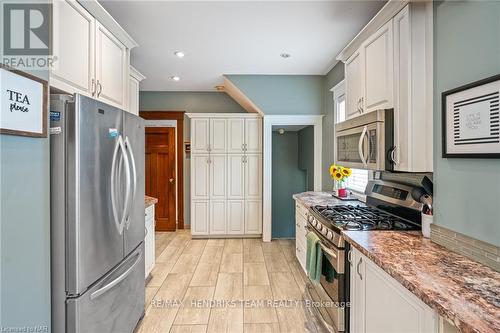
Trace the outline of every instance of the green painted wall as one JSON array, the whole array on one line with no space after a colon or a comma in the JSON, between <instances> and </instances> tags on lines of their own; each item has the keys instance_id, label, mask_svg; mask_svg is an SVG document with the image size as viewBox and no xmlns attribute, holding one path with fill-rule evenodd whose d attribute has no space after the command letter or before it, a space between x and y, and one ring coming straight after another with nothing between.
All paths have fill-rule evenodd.
<instances>
[{"instance_id":1,"label":"green painted wall","mask_svg":"<svg viewBox=\"0 0 500 333\"><path fill-rule=\"evenodd\" d=\"M272 238L295 238L295 204L292 195L306 190L306 175L305 171L299 168L299 137L298 132L288 131L281 135L277 132L273 132L272 139L272 228Z\"/></svg>"},{"instance_id":2,"label":"green painted wall","mask_svg":"<svg viewBox=\"0 0 500 333\"><path fill-rule=\"evenodd\" d=\"M434 2L434 167L435 193L435 223L442 226L478 239L500 246L500 159L442 159L441 104L441 92L500 73L500 1Z\"/></svg>"},{"instance_id":3,"label":"green painted wall","mask_svg":"<svg viewBox=\"0 0 500 333\"><path fill-rule=\"evenodd\" d=\"M47 326L50 333L50 212L50 203L49 138L31 138L18 136L0 135L0 303L0 327L5 328ZM48 72L33 72L32 74L47 80Z\"/></svg>"},{"instance_id":4,"label":"green painted wall","mask_svg":"<svg viewBox=\"0 0 500 333\"><path fill-rule=\"evenodd\" d=\"M314 191L314 126L308 126L298 132L298 166L301 170L305 171L306 177L306 184L305 189L309 191Z\"/></svg>"},{"instance_id":5,"label":"green painted wall","mask_svg":"<svg viewBox=\"0 0 500 333\"><path fill-rule=\"evenodd\" d=\"M229 96L225 93L213 92L169 92L147 91L141 91L139 97L139 109L142 111L184 111L187 113L245 113L246 111ZM185 204L184 211L184 220L185 224L190 224L190 158L185 156L184 163L184 200ZM184 126L184 141L190 141L190 122L189 118L185 117Z\"/></svg>"},{"instance_id":6,"label":"green painted wall","mask_svg":"<svg viewBox=\"0 0 500 333\"><path fill-rule=\"evenodd\" d=\"M304 114L312 114L317 115L322 114L322 76L312 75L225 75L234 84L253 102L262 110L265 115L281 115Z\"/></svg>"},{"instance_id":7,"label":"green painted wall","mask_svg":"<svg viewBox=\"0 0 500 333\"><path fill-rule=\"evenodd\" d=\"M342 62L338 62L327 75L324 76L322 89L323 95L323 114L325 115L323 119L322 138L323 145L322 146L322 184L323 190L331 191L333 187L333 182L328 172L329 167L334 161L334 127L335 121L334 112L333 93L329 90L332 88L344 79L344 65Z\"/></svg>"}]
</instances>

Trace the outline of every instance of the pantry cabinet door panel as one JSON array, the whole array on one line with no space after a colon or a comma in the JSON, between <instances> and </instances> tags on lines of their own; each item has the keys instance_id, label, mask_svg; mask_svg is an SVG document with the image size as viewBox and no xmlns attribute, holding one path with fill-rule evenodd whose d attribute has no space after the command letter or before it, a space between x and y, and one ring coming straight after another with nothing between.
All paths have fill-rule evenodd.
<instances>
[{"instance_id":1,"label":"pantry cabinet door panel","mask_svg":"<svg viewBox=\"0 0 500 333\"><path fill-rule=\"evenodd\" d=\"M262 194L262 154L250 154L245 156L245 199L256 199L261 198Z\"/></svg>"},{"instance_id":2,"label":"pantry cabinet door panel","mask_svg":"<svg viewBox=\"0 0 500 333\"><path fill-rule=\"evenodd\" d=\"M262 152L262 118L253 118L251 119L245 119L245 151L248 153L258 153Z\"/></svg>"},{"instance_id":3,"label":"pantry cabinet door panel","mask_svg":"<svg viewBox=\"0 0 500 333\"><path fill-rule=\"evenodd\" d=\"M364 97L362 107L364 113L373 111L379 109L391 108L393 105L393 24L392 19L379 29L376 33L366 40L362 47L364 55Z\"/></svg>"},{"instance_id":4,"label":"pantry cabinet door panel","mask_svg":"<svg viewBox=\"0 0 500 333\"><path fill-rule=\"evenodd\" d=\"M245 218L244 209L244 200L227 200L227 234L244 234L244 222Z\"/></svg>"},{"instance_id":5,"label":"pantry cabinet door panel","mask_svg":"<svg viewBox=\"0 0 500 333\"><path fill-rule=\"evenodd\" d=\"M213 234L220 235L226 234L226 216L227 218L226 209L226 200L211 200L210 203L210 234L215 235Z\"/></svg>"},{"instance_id":6,"label":"pantry cabinet door panel","mask_svg":"<svg viewBox=\"0 0 500 333\"><path fill-rule=\"evenodd\" d=\"M245 200L245 234L262 234L262 204L261 200Z\"/></svg>"},{"instance_id":7,"label":"pantry cabinet door panel","mask_svg":"<svg viewBox=\"0 0 500 333\"><path fill-rule=\"evenodd\" d=\"M210 122L208 118L196 118L191 120L191 149L193 153L208 153L209 149L210 135L209 137L210 129L209 131L210 126Z\"/></svg>"},{"instance_id":8,"label":"pantry cabinet door panel","mask_svg":"<svg viewBox=\"0 0 500 333\"><path fill-rule=\"evenodd\" d=\"M129 67L128 50L118 39L101 24L97 23L96 26L96 78L98 83L97 90L97 98L115 106L122 107L126 106L126 101L129 81Z\"/></svg>"},{"instance_id":9,"label":"pantry cabinet door panel","mask_svg":"<svg viewBox=\"0 0 500 333\"><path fill-rule=\"evenodd\" d=\"M245 166L244 159L245 161L245 156L241 154L235 155L228 155L228 172L227 176L228 188L228 199L243 199L245 195L244 189L245 183Z\"/></svg>"},{"instance_id":10,"label":"pantry cabinet door panel","mask_svg":"<svg viewBox=\"0 0 500 333\"><path fill-rule=\"evenodd\" d=\"M227 120L228 122L228 153L243 153L244 149L245 137L245 119L238 119L232 118Z\"/></svg>"},{"instance_id":11,"label":"pantry cabinet door panel","mask_svg":"<svg viewBox=\"0 0 500 333\"><path fill-rule=\"evenodd\" d=\"M227 170L227 160L225 154L212 154L209 156L210 172L210 199L226 199Z\"/></svg>"},{"instance_id":12,"label":"pantry cabinet door panel","mask_svg":"<svg viewBox=\"0 0 500 333\"><path fill-rule=\"evenodd\" d=\"M209 154L201 155L193 154L191 160L192 165L191 170L191 195L193 199L209 199L210 173Z\"/></svg>"},{"instance_id":13,"label":"pantry cabinet door panel","mask_svg":"<svg viewBox=\"0 0 500 333\"><path fill-rule=\"evenodd\" d=\"M53 45L53 52L56 59L53 70L51 72L51 85L69 93L79 93L91 96L93 88L92 81L94 77L95 65L94 49L95 25L95 19L78 2L71 0L57 0L53 2L53 27L57 34L54 34Z\"/></svg>"},{"instance_id":14,"label":"pantry cabinet door panel","mask_svg":"<svg viewBox=\"0 0 500 333\"><path fill-rule=\"evenodd\" d=\"M210 211L209 206L209 200L193 200L191 206L191 233L194 235L209 235L209 220L210 216L209 211Z\"/></svg>"},{"instance_id":15,"label":"pantry cabinet door panel","mask_svg":"<svg viewBox=\"0 0 500 333\"><path fill-rule=\"evenodd\" d=\"M210 120L210 138L209 149L211 153L225 153L227 149L226 145L227 137L227 133L226 126L227 122L226 119L215 118Z\"/></svg>"}]
</instances>

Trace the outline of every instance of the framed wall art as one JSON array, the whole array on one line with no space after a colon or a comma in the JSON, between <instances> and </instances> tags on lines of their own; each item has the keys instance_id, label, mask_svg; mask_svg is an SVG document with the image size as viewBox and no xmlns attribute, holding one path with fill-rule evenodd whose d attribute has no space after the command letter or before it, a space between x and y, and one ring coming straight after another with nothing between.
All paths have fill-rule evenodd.
<instances>
[{"instance_id":1,"label":"framed wall art","mask_svg":"<svg viewBox=\"0 0 500 333\"><path fill-rule=\"evenodd\" d=\"M500 74L462 86L442 93L442 112L443 158L500 158L500 127L499 114Z\"/></svg>"},{"instance_id":2,"label":"framed wall art","mask_svg":"<svg viewBox=\"0 0 500 333\"><path fill-rule=\"evenodd\" d=\"M17 70L2 66L0 69L0 134L4 134L35 137L47 137L47 111L48 85L46 81L39 78Z\"/></svg>"}]
</instances>

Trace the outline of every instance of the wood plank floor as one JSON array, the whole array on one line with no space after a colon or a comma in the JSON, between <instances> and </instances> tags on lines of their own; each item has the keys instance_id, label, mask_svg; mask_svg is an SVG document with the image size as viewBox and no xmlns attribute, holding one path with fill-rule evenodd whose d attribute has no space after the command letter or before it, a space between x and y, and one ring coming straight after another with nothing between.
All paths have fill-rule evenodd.
<instances>
[{"instance_id":1,"label":"wood plank floor","mask_svg":"<svg viewBox=\"0 0 500 333\"><path fill-rule=\"evenodd\" d=\"M265 243L258 239L209 239L201 240L191 239L189 230L182 230L175 232L156 232L156 263L151 279L146 288L146 314L136 329L137 333L202 332L228 333L249 332L307 332L305 326L307 315L301 301L304 288L307 279L295 256L294 240L282 240Z\"/></svg>"}]
</instances>

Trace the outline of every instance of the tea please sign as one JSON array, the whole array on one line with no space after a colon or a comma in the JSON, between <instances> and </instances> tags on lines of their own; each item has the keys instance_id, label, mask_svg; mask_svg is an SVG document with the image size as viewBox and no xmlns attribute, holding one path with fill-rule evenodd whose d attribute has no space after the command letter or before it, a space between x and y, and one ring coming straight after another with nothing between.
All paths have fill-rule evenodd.
<instances>
[{"instance_id":1,"label":"tea please sign","mask_svg":"<svg viewBox=\"0 0 500 333\"><path fill-rule=\"evenodd\" d=\"M0 68L0 88L1 92L0 99L1 107L0 112L0 134L7 134L40 137L45 137L47 123L46 116L47 112L46 108L47 104L47 87L46 82L35 77L16 71L11 71L4 68Z\"/></svg>"}]
</instances>

